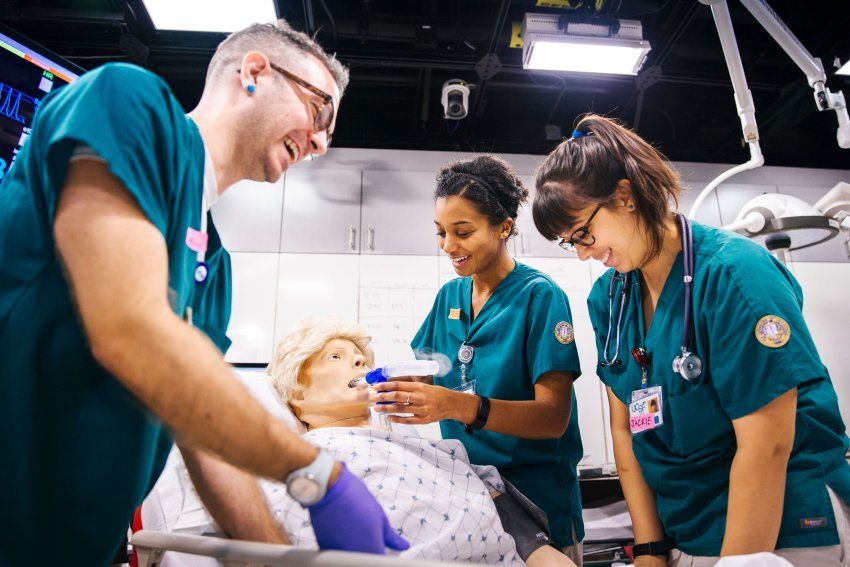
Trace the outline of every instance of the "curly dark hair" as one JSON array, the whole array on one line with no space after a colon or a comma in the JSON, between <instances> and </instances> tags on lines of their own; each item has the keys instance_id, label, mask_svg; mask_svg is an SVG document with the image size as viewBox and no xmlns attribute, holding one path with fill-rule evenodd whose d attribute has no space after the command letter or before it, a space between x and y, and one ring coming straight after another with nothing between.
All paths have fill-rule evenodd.
<instances>
[{"instance_id":1,"label":"curly dark hair","mask_svg":"<svg viewBox=\"0 0 850 567\"><path fill-rule=\"evenodd\" d=\"M529 192L517 175L514 169L508 162L494 155L481 155L471 159L454 162L443 167L437 175L437 183L434 195L435 200L452 196L462 197L472 202L477 209L488 218L491 226L495 226L509 218L513 220L512 235L517 234L516 221L520 204L527 201Z\"/></svg>"}]
</instances>

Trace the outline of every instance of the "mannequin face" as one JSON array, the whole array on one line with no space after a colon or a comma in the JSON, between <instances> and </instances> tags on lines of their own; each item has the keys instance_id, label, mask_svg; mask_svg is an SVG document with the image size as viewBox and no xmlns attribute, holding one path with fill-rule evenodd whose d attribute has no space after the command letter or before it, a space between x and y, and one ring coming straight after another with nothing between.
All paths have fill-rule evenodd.
<instances>
[{"instance_id":1,"label":"mannequin face","mask_svg":"<svg viewBox=\"0 0 850 567\"><path fill-rule=\"evenodd\" d=\"M366 365L366 359L357 346L351 341L339 338L330 340L323 348L308 359L301 369L297 387L288 402L296 416L310 428L329 424L340 421L340 425L352 425L347 421L341 420L369 419L369 408L371 404L366 383L354 388L348 388L349 381L361 376L370 369Z\"/></svg>"}]
</instances>

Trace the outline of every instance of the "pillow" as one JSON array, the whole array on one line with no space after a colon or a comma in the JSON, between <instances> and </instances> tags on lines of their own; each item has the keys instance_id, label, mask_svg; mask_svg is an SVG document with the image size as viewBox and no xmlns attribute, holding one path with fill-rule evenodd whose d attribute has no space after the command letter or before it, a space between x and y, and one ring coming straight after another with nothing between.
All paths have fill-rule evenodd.
<instances>
[{"instance_id":1,"label":"pillow","mask_svg":"<svg viewBox=\"0 0 850 567\"><path fill-rule=\"evenodd\" d=\"M301 421L296 417L288 406L280 401L269 377L263 369L238 369L234 368L233 373L235 377L264 408L276 418L283 422L285 426L300 435L304 434L307 430Z\"/></svg>"}]
</instances>

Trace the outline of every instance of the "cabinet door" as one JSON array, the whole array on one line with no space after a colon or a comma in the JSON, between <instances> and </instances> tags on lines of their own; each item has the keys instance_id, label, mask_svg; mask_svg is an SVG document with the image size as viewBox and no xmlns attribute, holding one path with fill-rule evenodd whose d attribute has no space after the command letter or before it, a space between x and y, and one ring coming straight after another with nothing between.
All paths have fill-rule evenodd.
<instances>
[{"instance_id":1,"label":"cabinet door","mask_svg":"<svg viewBox=\"0 0 850 567\"><path fill-rule=\"evenodd\" d=\"M838 262L847 263L848 259L845 233L840 233L827 241L808 248L792 252L788 255L795 262ZM819 187L779 186L779 192L799 198L813 205L826 194L829 188Z\"/></svg>"},{"instance_id":2,"label":"cabinet door","mask_svg":"<svg viewBox=\"0 0 850 567\"><path fill-rule=\"evenodd\" d=\"M518 235L513 238L517 257L540 257L563 258L576 257L576 255L568 253L557 245L557 241L547 241L536 229L532 214L532 204L536 193L534 176L521 176L520 178L525 187L529 189L529 198L527 203L520 207L517 220Z\"/></svg>"},{"instance_id":3,"label":"cabinet door","mask_svg":"<svg viewBox=\"0 0 850 567\"><path fill-rule=\"evenodd\" d=\"M233 293L231 317L227 333L233 342L225 357L227 361L233 363L267 363L271 360L275 323L275 309L279 255L275 253L237 253L231 253L233 280Z\"/></svg>"},{"instance_id":4,"label":"cabinet door","mask_svg":"<svg viewBox=\"0 0 850 567\"><path fill-rule=\"evenodd\" d=\"M280 254L275 328L275 342L287 333L295 323L306 317L329 315L336 315L346 321L357 321L358 300L359 256L342 254Z\"/></svg>"},{"instance_id":5,"label":"cabinet door","mask_svg":"<svg viewBox=\"0 0 850 567\"><path fill-rule=\"evenodd\" d=\"M211 210L214 221L224 246L230 252L278 252L280 239L284 180L282 179L273 184L250 181L241 181L228 188Z\"/></svg>"},{"instance_id":6,"label":"cabinet door","mask_svg":"<svg viewBox=\"0 0 850 567\"><path fill-rule=\"evenodd\" d=\"M362 253L370 254L425 255L433 256L438 253L436 233L434 225L434 205L433 196L436 172L374 171L363 171L362 222L360 244Z\"/></svg>"},{"instance_id":7,"label":"cabinet door","mask_svg":"<svg viewBox=\"0 0 850 567\"><path fill-rule=\"evenodd\" d=\"M314 169L300 165L288 171L285 180L283 204L283 220L280 247L281 252L304 253L346 253L357 254L359 250L360 209L361 193L361 172L357 170L336 170Z\"/></svg>"}]
</instances>

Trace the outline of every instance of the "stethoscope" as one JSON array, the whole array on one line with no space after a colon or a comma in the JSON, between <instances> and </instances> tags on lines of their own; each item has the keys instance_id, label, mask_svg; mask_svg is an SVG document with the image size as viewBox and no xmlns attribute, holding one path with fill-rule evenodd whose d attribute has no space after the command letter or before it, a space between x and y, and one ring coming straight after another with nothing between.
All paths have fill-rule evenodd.
<instances>
[{"instance_id":1,"label":"stethoscope","mask_svg":"<svg viewBox=\"0 0 850 567\"><path fill-rule=\"evenodd\" d=\"M678 213L677 218L681 233L683 257L684 307L684 316L681 347L681 353L672 360L672 370L687 381L691 381L699 377L702 372L702 360L692 351L694 336L693 323L692 300L695 261L694 257L693 238L690 224L684 215ZM608 295L609 301L609 316L608 327L603 349L603 361L599 364L603 367L618 367L623 364L619 357L621 333L621 324L630 284L631 273L622 274L615 271L609 283ZM619 312L617 316L615 349L612 359L608 357L614 313L615 281L622 281L619 296Z\"/></svg>"}]
</instances>

